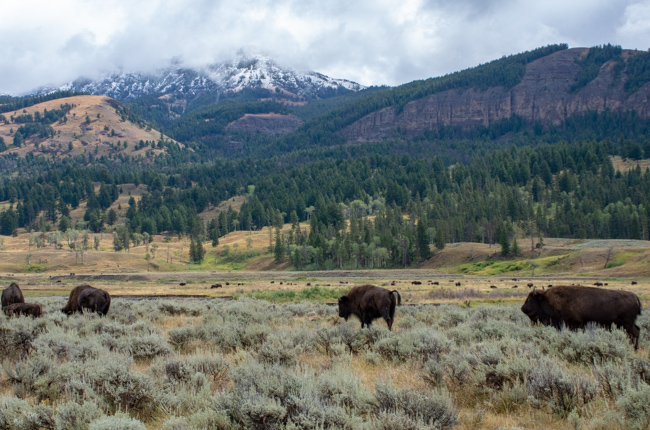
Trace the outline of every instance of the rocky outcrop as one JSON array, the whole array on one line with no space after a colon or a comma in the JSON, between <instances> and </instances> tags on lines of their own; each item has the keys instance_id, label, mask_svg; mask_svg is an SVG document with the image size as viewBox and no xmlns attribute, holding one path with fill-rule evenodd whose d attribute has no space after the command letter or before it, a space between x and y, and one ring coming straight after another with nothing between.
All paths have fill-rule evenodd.
<instances>
[{"instance_id":1,"label":"rocky outcrop","mask_svg":"<svg viewBox=\"0 0 650 430\"><path fill-rule=\"evenodd\" d=\"M259 132L271 135L282 135L290 133L296 130L302 123L300 119L293 115L286 115L270 113L268 114L247 114L243 117L229 124L226 128L227 131L241 131L251 133Z\"/></svg>"},{"instance_id":2,"label":"rocky outcrop","mask_svg":"<svg viewBox=\"0 0 650 430\"><path fill-rule=\"evenodd\" d=\"M345 128L339 133L351 141L379 141L389 137L399 130L410 135L420 135L424 132L446 126L456 126L466 129L489 125L516 114L531 123L538 121L545 125L558 125L570 116L588 111L621 110L635 110L642 117L650 117L650 83L628 97L623 87L626 79L624 72L615 83L613 69L616 64L612 61L605 63L601 68L599 76L578 92L569 91L582 67L575 60L586 53L588 49L576 48L557 52L527 64L525 75L520 83L512 88L494 87L481 91L473 88L441 92L408 103L399 114L394 108L386 108L369 114ZM633 55L632 51L626 51L623 55Z\"/></svg>"}]
</instances>

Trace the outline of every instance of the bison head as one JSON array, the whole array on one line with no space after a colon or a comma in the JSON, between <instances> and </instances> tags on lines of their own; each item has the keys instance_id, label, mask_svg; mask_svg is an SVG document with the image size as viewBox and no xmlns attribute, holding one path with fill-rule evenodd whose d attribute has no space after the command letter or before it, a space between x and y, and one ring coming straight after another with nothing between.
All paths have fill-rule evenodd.
<instances>
[{"instance_id":1,"label":"bison head","mask_svg":"<svg viewBox=\"0 0 650 430\"><path fill-rule=\"evenodd\" d=\"M521 311L527 315L531 320L534 323L544 319L543 314L542 302L544 299L544 291L537 291L533 290L528 296L524 304L521 308Z\"/></svg>"},{"instance_id":2,"label":"bison head","mask_svg":"<svg viewBox=\"0 0 650 430\"><path fill-rule=\"evenodd\" d=\"M339 312L339 316L343 318L347 321L348 317L352 314L351 307L349 298L347 295L339 298L338 300Z\"/></svg>"}]
</instances>

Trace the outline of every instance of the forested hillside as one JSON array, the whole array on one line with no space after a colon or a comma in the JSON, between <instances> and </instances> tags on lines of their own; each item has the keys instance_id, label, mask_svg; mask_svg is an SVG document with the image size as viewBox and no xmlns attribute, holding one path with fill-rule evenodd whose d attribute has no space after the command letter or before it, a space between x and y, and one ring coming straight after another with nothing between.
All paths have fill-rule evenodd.
<instances>
[{"instance_id":1,"label":"forested hillside","mask_svg":"<svg viewBox=\"0 0 650 430\"><path fill-rule=\"evenodd\" d=\"M197 110L171 122L157 123L156 116L142 119L126 106L119 105L122 119L145 128L162 124L165 133L145 145L153 156L137 159L124 153L96 157L90 150L53 160L33 150L22 158L5 143L0 186L0 235L29 231L42 232L42 236L70 229L115 233L115 251L127 248L134 235L163 233L191 236L198 245L207 242L218 247L219 238L235 230L258 230L268 225L277 229L269 239L276 261L289 261L298 269L406 267L419 263L450 242L500 243L505 258L519 252L515 239L543 246L543 237L650 239L650 172L639 168L616 172L610 157L615 155L634 160L650 158L650 123L643 113L632 111L588 111L552 125L515 115L484 126L469 129L454 125L433 129L416 136L398 131L379 143L351 143L336 132L371 111L388 106L398 111L413 100L452 88L473 88L479 91L495 85L512 88L522 80L529 62L566 49L562 44L498 60L469 71L395 88L373 88L299 109L267 101L227 102ZM627 77L625 88L640 88L650 77L644 76L644 54L625 57L619 47L595 47L575 64L581 71L572 85L577 93L592 80L594 67L626 61ZM295 132L276 137L257 132L229 131L228 126L246 114L272 114L300 116L306 122ZM146 184L148 191L118 208L112 207L126 184ZM235 196L246 196L242 207L227 209L227 201ZM3 120L17 132L22 120L15 116ZM32 101L11 99L12 111ZM283 233L279 228L290 222L292 229ZM70 213L83 211L78 220Z\"/></svg>"}]
</instances>

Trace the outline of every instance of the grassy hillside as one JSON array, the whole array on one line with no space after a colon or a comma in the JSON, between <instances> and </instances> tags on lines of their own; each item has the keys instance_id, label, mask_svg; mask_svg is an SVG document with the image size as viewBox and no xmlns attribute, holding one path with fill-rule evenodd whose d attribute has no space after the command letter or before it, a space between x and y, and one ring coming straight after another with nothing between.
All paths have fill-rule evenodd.
<instances>
[{"instance_id":1,"label":"grassy hillside","mask_svg":"<svg viewBox=\"0 0 650 430\"><path fill-rule=\"evenodd\" d=\"M150 146L137 149L139 141L157 142L162 136L160 132L149 127L134 123L125 118L119 104L110 98L101 96L73 96L44 102L3 114L7 122L0 122L0 136L9 148L4 154L14 153L24 157L28 152L37 155L47 155L53 157L72 156L91 152L96 157L107 156L116 156L120 154L135 156L140 155L145 156L147 150L156 155L164 151ZM16 122L15 118L40 115L47 111L57 110L66 105L71 106L65 117L50 124L53 134L43 138L37 134L26 137L20 148L14 146L16 133L20 127L37 122Z\"/></svg>"}]
</instances>

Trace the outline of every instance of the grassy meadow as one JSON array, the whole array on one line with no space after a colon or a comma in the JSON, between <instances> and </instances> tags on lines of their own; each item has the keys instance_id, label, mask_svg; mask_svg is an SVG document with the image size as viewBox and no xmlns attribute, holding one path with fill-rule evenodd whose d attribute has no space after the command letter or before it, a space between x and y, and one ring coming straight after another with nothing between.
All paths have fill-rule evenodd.
<instances>
[{"instance_id":1,"label":"grassy meadow","mask_svg":"<svg viewBox=\"0 0 650 430\"><path fill-rule=\"evenodd\" d=\"M532 326L520 309L532 283L537 286L607 282L606 288L634 290L647 308L650 301L647 244L637 241L584 241L547 239L545 248L508 261L498 257L498 247L479 244L450 244L419 268L396 270L291 271L288 263L277 265L268 251L269 233L265 231L229 233L215 249L206 243L207 256L202 265L188 265L188 239L155 235L152 244L132 247L128 252L113 252L111 235L100 235L99 248L85 251L82 259L65 246L32 248L27 233L4 238L0 255L0 284L19 283L27 301L42 304L45 315L40 319L0 317L0 429L478 429L642 429L650 426L650 319L646 312L636 321L641 328L640 349L635 352L623 332L590 327L583 332L559 332L552 328ZM368 283L399 291L403 299L392 333L381 319L370 330L361 330L355 317L346 322L337 316L336 300L354 286ZM108 316L78 315L67 317L59 311L71 289L83 282L108 291L114 298ZM157 244L153 260L144 259ZM606 251L614 245L614 249L605 265Z\"/></svg>"},{"instance_id":2,"label":"grassy meadow","mask_svg":"<svg viewBox=\"0 0 650 430\"><path fill-rule=\"evenodd\" d=\"M389 331L380 319L371 329L360 330L358 320L344 321L337 316L336 306L313 302L297 293L298 303L276 303L245 297L235 300L213 299L114 299L107 318L81 314L67 317L58 311L66 301L61 297L35 297L27 300L42 304L45 315L40 319L0 317L0 351L3 360L0 381L0 428L5 429L313 429L516 429L611 429L646 428L650 423L650 365L648 361L650 320L646 313L637 320L642 332L639 351L635 352L623 331L591 327L583 332L557 331L550 327L532 326L517 304L496 304L467 307L454 304L416 304L398 307L394 331Z\"/></svg>"}]
</instances>

